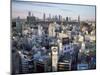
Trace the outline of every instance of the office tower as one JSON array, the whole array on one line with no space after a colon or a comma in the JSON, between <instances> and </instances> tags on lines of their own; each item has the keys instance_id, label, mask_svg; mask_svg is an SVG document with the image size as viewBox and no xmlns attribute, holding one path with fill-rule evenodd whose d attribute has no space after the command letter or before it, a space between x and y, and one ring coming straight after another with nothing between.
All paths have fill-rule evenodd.
<instances>
[{"instance_id":1,"label":"office tower","mask_svg":"<svg viewBox=\"0 0 100 75\"><path fill-rule=\"evenodd\" d=\"M38 35L41 36L42 36L42 31L43 33L42 26L40 25L38 25Z\"/></svg>"},{"instance_id":2,"label":"office tower","mask_svg":"<svg viewBox=\"0 0 100 75\"><path fill-rule=\"evenodd\" d=\"M78 22L80 22L80 16L78 16Z\"/></svg>"},{"instance_id":3,"label":"office tower","mask_svg":"<svg viewBox=\"0 0 100 75\"><path fill-rule=\"evenodd\" d=\"M68 17L66 17L66 21L68 22Z\"/></svg>"},{"instance_id":4,"label":"office tower","mask_svg":"<svg viewBox=\"0 0 100 75\"><path fill-rule=\"evenodd\" d=\"M52 53L52 70L53 72L57 71L58 67L57 68L58 62L58 47L57 46L53 46L51 47Z\"/></svg>"},{"instance_id":5,"label":"office tower","mask_svg":"<svg viewBox=\"0 0 100 75\"><path fill-rule=\"evenodd\" d=\"M59 48L58 46L59 49L58 53L59 51L59 56L62 55L63 51L62 46L62 41L63 40L59 39L57 40L58 44Z\"/></svg>"},{"instance_id":6,"label":"office tower","mask_svg":"<svg viewBox=\"0 0 100 75\"><path fill-rule=\"evenodd\" d=\"M31 12L29 12L28 11L27 22L31 27L31 23L32 24L36 21L36 17L31 14Z\"/></svg>"},{"instance_id":7,"label":"office tower","mask_svg":"<svg viewBox=\"0 0 100 75\"><path fill-rule=\"evenodd\" d=\"M18 16L16 20L16 29L18 33L21 33L22 29L22 26L20 17Z\"/></svg>"},{"instance_id":8,"label":"office tower","mask_svg":"<svg viewBox=\"0 0 100 75\"><path fill-rule=\"evenodd\" d=\"M31 12L29 10L28 15L30 18L31 16Z\"/></svg>"},{"instance_id":9,"label":"office tower","mask_svg":"<svg viewBox=\"0 0 100 75\"><path fill-rule=\"evenodd\" d=\"M43 21L47 20L46 19L46 14L44 12L43 17Z\"/></svg>"},{"instance_id":10,"label":"office tower","mask_svg":"<svg viewBox=\"0 0 100 75\"><path fill-rule=\"evenodd\" d=\"M49 14L49 20L51 20L51 14Z\"/></svg>"},{"instance_id":11,"label":"office tower","mask_svg":"<svg viewBox=\"0 0 100 75\"><path fill-rule=\"evenodd\" d=\"M51 37L55 37L56 33L55 32L55 25L56 24L52 23L50 24L49 25L48 31L49 33L50 38Z\"/></svg>"}]
</instances>

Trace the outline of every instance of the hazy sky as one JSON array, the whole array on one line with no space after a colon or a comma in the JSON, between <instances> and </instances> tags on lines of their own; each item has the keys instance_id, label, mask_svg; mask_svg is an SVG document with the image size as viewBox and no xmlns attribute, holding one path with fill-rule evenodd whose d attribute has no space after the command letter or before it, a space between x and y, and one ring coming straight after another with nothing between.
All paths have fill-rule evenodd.
<instances>
[{"instance_id":1,"label":"hazy sky","mask_svg":"<svg viewBox=\"0 0 100 75\"><path fill-rule=\"evenodd\" d=\"M19 16L22 18L26 18L28 14L29 10L30 11L32 12L34 16L41 18L43 18L43 13L46 13L46 16L47 18L50 13L52 15L50 16L57 15L62 15L62 17L64 17L68 16L73 18L77 18L78 15L80 15L81 20L95 20L95 6L91 6L77 5L62 4L56 4L52 3L54 4L48 3L42 3L32 2L28 2L22 1L24 2L20 1L12 1L12 17L15 18Z\"/></svg>"}]
</instances>

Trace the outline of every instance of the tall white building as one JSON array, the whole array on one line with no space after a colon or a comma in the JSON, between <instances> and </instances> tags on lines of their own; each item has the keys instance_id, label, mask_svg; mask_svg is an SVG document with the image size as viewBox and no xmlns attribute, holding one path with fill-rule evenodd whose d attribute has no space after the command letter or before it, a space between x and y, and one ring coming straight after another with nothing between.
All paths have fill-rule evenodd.
<instances>
[{"instance_id":1,"label":"tall white building","mask_svg":"<svg viewBox=\"0 0 100 75\"><path fill-rule=\"evenodd\" d=\"M41 36L42 36L43 29L41 25L38 25L38 35Z\"/></svg>"},{"instance_id":2,"label":"tall white building","mask_svg":"<svg viewBox=\"0 0 100 75\"><path fill-rule=\"evenodd\" d=\"M85 50L85 42L82 42L81 46L81 50Z\"/></svg>"},{"instance_id":3,"label":"tall white building","mask_svg":"<svg viewBox=\"0 0 100 75\"><path fill-rule=\"evenodd\" d=\"M53 46L52 48L51 46L52 52L52 70L53 72L57 71L58 67L57 68L58 64L58 47L57 46Z\"/></svg>"},{"instance_id":4,"label":"tall white building","mask_svg":"<svg viewBox=\"0 0 100 75\"><path fill-rule=\"evenodd\" d=\"M58 50L60 56L63 52L62 44L62 40L59 39L57 40L58 44L59 48L58 46L59 50L59 52Z\"/></svg>"},{"instance_id":5,"label":"tall white building","mask_svg":"<svg viewBox=\"0 0 100 75\"><path fill-rule=\"evenodd\" d=\"M55 25L56 24L53 23L49 24L48 33L49 31L49 37L55 37L56 33L55 32Z\"/></svg>"}]
</instances>

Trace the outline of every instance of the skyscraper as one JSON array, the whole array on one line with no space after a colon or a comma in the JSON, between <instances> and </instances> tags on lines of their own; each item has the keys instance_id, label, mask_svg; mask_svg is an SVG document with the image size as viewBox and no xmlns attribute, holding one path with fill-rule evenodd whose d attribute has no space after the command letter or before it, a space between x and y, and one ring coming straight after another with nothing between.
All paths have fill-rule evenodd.
<instances>
[{"instance_id":1,"label":"skyscraper","mask_svg":"<svg viewBox=\"0 0 100 75\"><path fill-rule=\"evenodd\" d=\"M56 33L55 32L55 25L56 24L52 23L50 24L49 25L48 31L49 33L50 38L51 37L55 37Z\"/></svg>"},{"instance_id":2,"label":"skyscraper","mask_svg":"<svg viewBox=\"0 0 100 75\"><path fill-rule=\"evenodd\" d=\"M22 26L21 21L19 15L16 20L16 28L17 32L21 33L22 29Z\"/></svg>"},{"instance_id":3,"label":"skyscraper","mask_svg":"<svg viewBox=\"0 0 100 75\"><path fill-rule=\"evenodd\" d=\"M57 71L58 67L57 68L58 64L58 47L57 46L53 46L52 48L51 46L52 52L52 70L53 72Z\"/></svg>"},{"instance_id":4,"label":"skyscraper","mask_svg":"<svg viewBox=\"0 0 100 75\"><path fill-rule=\"evenodd\" d=\"M31 16L31 12L29 10L28 14L29 18Z\"/></svg>"},{"instance_id":5,"label":"skyscraper","mask_svg":"<svg viewBox=\"0 0 100 75\"><path fill-rule=\"evenodd\" d=\"M46 16L44 12L43 17L44 22L46 20Z\"/></svg>"},{"instance_id":6,"label":"skyscraper","mask_svg":"<svg viewBox=\"0 0 100 75\"><path fill-rule=\"evenodd\" d=\"M80 16L78 16L78 22L80 22Z\"/></svg>"}]
</instances>

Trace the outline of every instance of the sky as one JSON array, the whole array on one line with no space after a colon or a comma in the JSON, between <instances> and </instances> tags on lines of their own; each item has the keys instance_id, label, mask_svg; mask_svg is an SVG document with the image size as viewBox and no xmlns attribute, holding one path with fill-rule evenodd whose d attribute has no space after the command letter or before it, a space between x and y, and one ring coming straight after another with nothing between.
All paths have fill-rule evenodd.
<instances>
[{"instance_id":1,"label":"sky","mask_svg":"<svg viewBox=\"0 0 100 75\"><path fill-rule=\"evenodd\" d=\"M12 1L12 18L16 18L16 17L20 16L20 18L26 18L28 15L29 10L33 15L42 19L43 17L44 12L45 13L47 18L49 15L50 14L52 15L50 16L58 15L62 15L63 18L68 17L66 16L73 18L73 19L77 19L78 16L80 16L80 19L83 20L88 20L92 21L90 20L94 21L95 19L95 6L83 5L79 5L65 4L59 4L49 3L45 3L41 2L43 3L38 2L26 1Z\"/></svg>"}]
</instances>

